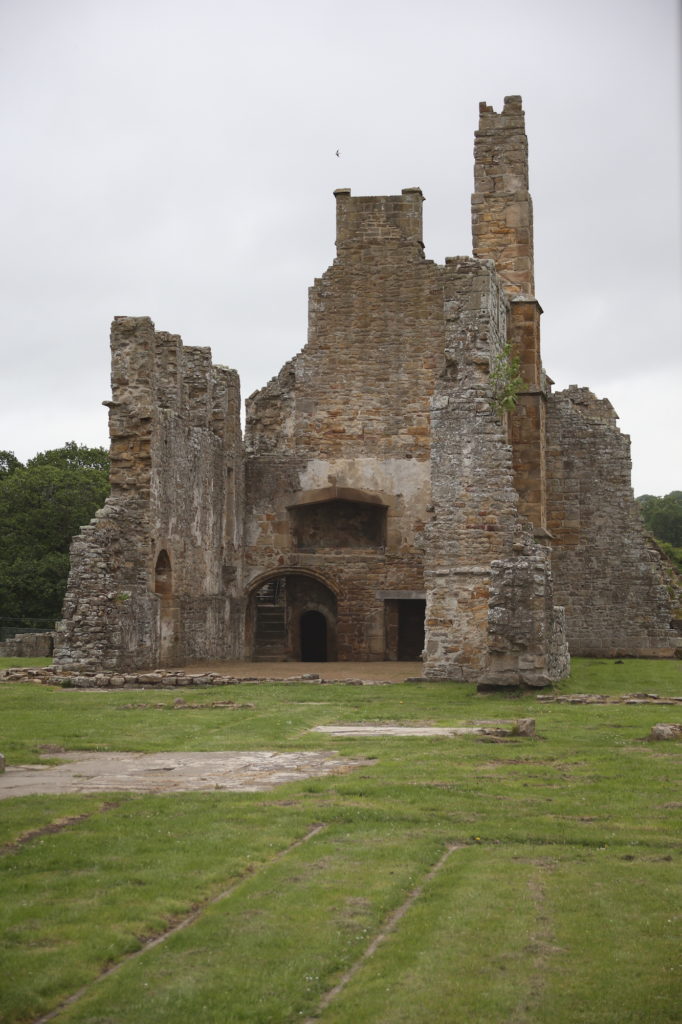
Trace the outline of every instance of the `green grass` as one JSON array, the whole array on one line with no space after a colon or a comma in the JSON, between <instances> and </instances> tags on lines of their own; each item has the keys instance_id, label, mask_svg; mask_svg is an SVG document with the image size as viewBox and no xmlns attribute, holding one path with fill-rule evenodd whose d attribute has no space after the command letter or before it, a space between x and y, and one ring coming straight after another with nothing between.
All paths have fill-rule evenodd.
<instances>
[{"instance_id":1,"label":"green grass","mask_svg":"<svg viewBox=\"0 0 682 1024\"><path fill-rule=\"evenodd\" d=\"M34 1020L83 987L84 994L54 1020L82 1024L185 1024L189 1020L284 1024L315 1016L328 992L353 968L355 972L318 1016L324 1024L452 1024L634 1024L678 1021L681 997L680 744L645 742L651 724L681 719L679 706L544 704L533 693L480 696L470 685L422 683L371 687L266 684L184 691L184 698L205 708L173 711L178 690L83 692L29 684L0 686L0 748L12 763L36 763L42 746L108 750L329 749L374 760L346 775L302 781L267 793L32 797L0 802L0 933L2 944L0 1021L15 1024ZM490 742L472 737L339 739L308 732L316 723L377 722L452 724L494 717L535 717L539 737ZM577 661L561 692L682 694L682 662ZM143 946L196 909L195 921L151 949ZM254 707L212 710L211 701L227 699ZM102 970L117 963L120 969L96 982ZM377 936L384 936L372 956L363 956ZM143 702L164 708L130 708Z\"/></svg>"},{"instance_id":2,"label":"green grass","mask_svg":"<svg viewBox=\"0 0 682 1024\"><path fill-rule=\"evenodd\" d=\"M0 670L9 668L22 667L28 668L37 667L45 667L52 664L52 658L48 657L35 657L31 658L19 657L0 657Z\"/></svg>"},{"instance_id":3,"label":"green grass","mask_svg":"<svg viewBox=\"0 0 682 1024\"><path fill-rule=\"evenodd\" d=\"M572 662L571 674L569 680L558 683L557 692L613 694L613 695L638 692L649 692L664 696L681 696L682 660L663 661L655 660L621 659L611 660L574 658Z\"/></svg>"}]
</instances>

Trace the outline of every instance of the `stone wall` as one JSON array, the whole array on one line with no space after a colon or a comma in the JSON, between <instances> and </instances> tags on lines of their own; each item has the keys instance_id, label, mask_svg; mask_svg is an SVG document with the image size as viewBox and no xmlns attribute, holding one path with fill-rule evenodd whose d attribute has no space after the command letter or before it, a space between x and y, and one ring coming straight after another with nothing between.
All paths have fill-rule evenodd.
<instances>
[{"instance_id":1,"label":"stone wall","mask_svg":"<svg viewBox=\"0 0 682 1024\"><path fill-rule=\"evenodd\" d=\"M462 258L446 261L447 336L444 367L433 398L431 478L432 484L432 516L426 531L426 586L427 592L425 673L428 677L479 681L483 685L543 685L567 672L567 656L558 617L554 615L549 554L534 542L531 524L520 513L505 415L495 410L490 382L490 367L507 340L509 306L491 263Z\"/></svg>"},{"instance_id":2,"label":"stone wall","mask_svg":"<svg viewBox=\"0 0 682 1024\"><path fill-rule=\"evenodd\" d=\"M53 653L54 635L53 631L41 631L39 632L22 632L0 643L0 657L26 658L51 657Z\"/></svg>"},{"instance_id":3,"label":"stone wall","mask_svg":"<svg viewBox=\"0 0 682 1024\"><path fill-rule=\"evenodd\" d=\"M238 377L233 371L211 365L209 349L185 348L179 337L156 331L148 318L117 317L112 326L112 399L109 403L111 446L111 493L104 507L73 541L70 573L62 620L57 627L55 658L56 664L122 668L173 663L179 659L234 656L240 651L240 618L230 613L238 597L242 483Z\"/></svg>"},{"instance_id":4,"label":"stone wall","mask_svg":"<svg viewBox=\"0 0 682 1024\"><path fill-rule=\"evenodd\" d=\"M565 606L568 637L572 654L586 656L672 656L677 645L675 632L670 627L672 611L660 554L648 538L630 485L631 466L629 438L618 430L616 413L608 400L599 400L589 389L573 386L549 398L547 428L548 527L553 537L552 558L555 586L560 603Z\"/></svg>"}]
</instances>

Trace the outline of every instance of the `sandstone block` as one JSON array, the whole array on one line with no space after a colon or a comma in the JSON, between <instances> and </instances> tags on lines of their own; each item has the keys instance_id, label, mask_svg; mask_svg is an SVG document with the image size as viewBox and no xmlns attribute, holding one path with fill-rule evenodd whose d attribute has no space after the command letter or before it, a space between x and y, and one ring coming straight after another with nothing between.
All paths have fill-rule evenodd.
<instances>
[{"instance_id":1,"label":"sandstone block","mask_svg":"<svg viewBox=\"0 0 682 1024\"><path fill-rule=\"evenodd\" d=\"M651 740L675 740L682 739L682 724L676 723L660 723L653 726L647 738Z\"/></svg>"}]
</instances>

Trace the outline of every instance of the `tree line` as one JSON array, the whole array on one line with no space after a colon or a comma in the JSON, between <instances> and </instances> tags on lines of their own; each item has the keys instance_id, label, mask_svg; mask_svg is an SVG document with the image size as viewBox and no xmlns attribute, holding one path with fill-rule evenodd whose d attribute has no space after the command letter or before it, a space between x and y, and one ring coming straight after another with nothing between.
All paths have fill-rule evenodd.
<instances>
[{"instance_id":1,"label":"tree line","mask_svg":"<svg viewBox=\"0 0 682 1024\"><path fill-rule=\"evenodd\" d=\"M109 492L109 459L106 449L85 447L72 441L59 448L39 453L24 465L9 451L0 451L0 625L6 635L14 627L51 626L60 616L69 570L69 547L72 538L103 504Z\"/></svg>"}]
</instances>

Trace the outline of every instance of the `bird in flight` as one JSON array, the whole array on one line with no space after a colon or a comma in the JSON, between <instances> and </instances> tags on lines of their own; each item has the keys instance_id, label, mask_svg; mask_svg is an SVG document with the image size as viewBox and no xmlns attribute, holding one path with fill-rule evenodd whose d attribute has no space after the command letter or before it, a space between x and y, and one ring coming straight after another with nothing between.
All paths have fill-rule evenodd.
<instances>
[{"instance_id":1,"label":"bird in flight","mask_svg":"<svg viewBox=\"0 0 682 1024\"><path fill-rule=\"evenodd\" d=\"M335 153L335 154L337 158L340 157L340 152L338 148Z\"/></svg>"}]
</instances>

